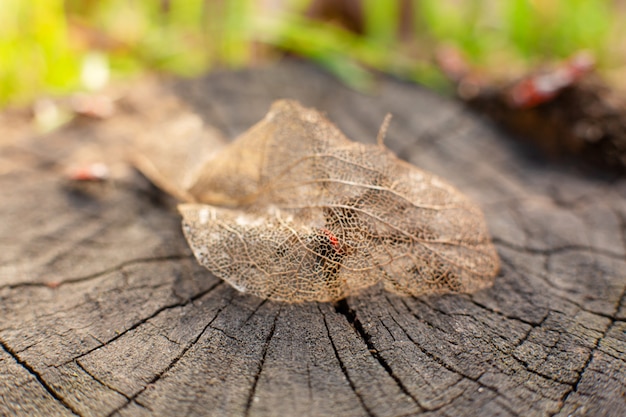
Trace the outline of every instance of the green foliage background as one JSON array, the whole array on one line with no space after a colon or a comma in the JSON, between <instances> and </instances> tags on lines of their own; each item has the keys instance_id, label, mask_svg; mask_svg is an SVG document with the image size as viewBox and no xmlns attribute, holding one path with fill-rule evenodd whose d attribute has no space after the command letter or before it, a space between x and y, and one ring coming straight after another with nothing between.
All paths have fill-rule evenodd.
<instances>
[{"instance_id":1,"label":"green foliage background","mask_svg":"<svg viewBox=\"0 0 626 417\"><path fill-rule=\"evenodd\" d=\"M270 61L286 51L317 61L357 88L367 87L371 80L370 68L398 75L442 89L446 82L431 61L437 45L450 44L462 50L472 63L488 72L523 70L547 59L563 58L581 49L589 49L596 55L601 69L613 74L626 68L626 5L624 1L590 0L388 0L354 0L361 8L362 33L351 32L335 21L309 17L310 0L0 0L0 105L26 103L41 94L60 94L87 88L84 73L94 62L110 71L113 78L123 78L154 71L191 76L219 67L234 68Z\"/></svg>"}]
</instances>

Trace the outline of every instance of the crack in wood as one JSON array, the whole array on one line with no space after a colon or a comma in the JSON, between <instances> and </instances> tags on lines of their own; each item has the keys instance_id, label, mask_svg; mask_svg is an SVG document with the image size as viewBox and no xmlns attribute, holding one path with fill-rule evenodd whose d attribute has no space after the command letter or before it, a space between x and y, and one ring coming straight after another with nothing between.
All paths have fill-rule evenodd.
<instances>
[{"instance_id":1,"label":"crack in wood","mask_svg":"<svg viewBox=\"0 0 626 417\"><path fill-rule=\"evenodd\" d=\"M608 317L611 321L601 335L596 341L594 346L590 349L590 353L583 367L577 376L575 383L571 385L571 389L564 394L560 402L561 408L556 412L549 416L552 417L559 413L565 406L570 396L578 392L579 385L599 348L601 342L605 339L607 334L619 319L610 316ZM622 304L626 295L626 286L625 286L615 308L615 315L619 313ZM626 231L622 222L622 232ZM602 352L610 356L610 353Z\"/></svg>"},{"instance_id":2,"label":"crack in wood","mask_svg":"<svg viewBox=\"0 0 626 417\"><path fill-rule=\"evenodd\" d=\"M153 385L175 366L199 340L211 326L211 325L218 317L222 310L226 308L228 304L226 304L217 310L214 317L209 321L192 341L188 343L176 357L169 363L167 367L157 374L149 381L145 385L145 386L129 397L128 402L113 410L106 417L111 417L132 403L136 403L136 398L144 392L149 386ZM219 285L221 282L213 286L211 290ZM205 294L209 292L205 290ZM196 299L202 295L199 295ZM232 296L229 300L232 300ZM188 302L194 301L192 300Z\"/></svg>"},{"instance_id":3,"label":"crack in wood","mask_svg":"<svg viewBox=\"0 0 626 417\"><path fill-rule=\"evenodd\" d=\"M615 320L612 315L598 311L590 310L574 300L567 298L557 292L567 291L566 290L552 284L547 276L543 274L528 270L522 266L519 266L502 256L500 258L502 264L506 264L510 269L510 273L515 274L519 279L527 280L527 276L516 272L517 269L524 269L524 272L537 278L551 289L557 291L550 294L550 295L574 306L584 312L606 318L610 320ZM557 310L549 310L553 312Z\"/></svg>"},{"instance_id":4,"label":"crack in wood","mask_svg":"<svg viewBox=\"0 0 626 417\"><path fill-rule=\"evenodd\" d=\"M510 349L506 350L502 348L497 344L493 344L492 346L501 353L510 357L519 363L528 372L542 378L564 385L572 385L572 384L549 375L544 374L538 371L531 369L529 363L519 358L512 352L526 341L534 329L541 327L549 315L549 311L544 317L540 323L536 324L513 318L509 318L503 315L503 317L526 324L529 326L528 330L522 338L516 344L512 345ZM452 316L458 315L473 318L473 316L469 314L450 314L429 304L426 304L432 309L443 315ZM550 399L549 397L545 397L542 393L529 387L528 389L542 396L542 397ZM488 312L493 310L485 308ZM559 352L568 353L563 351L558 350ZM480 304L476 303L475 304L480 306ZM552 346L553 349L556 346Z\"/></svg>"},{"instance_id":5,"label":"crack in wood","mask_svg":"<svg viewBox=\"0 0 626 417\"><path fill-rule=\"evenodd\" d=\"M246 403L244 412L244 416L249 416L250 410L253 402L257 387L260 376L262 372L269 346L275 331L277 322L281 312L283 308L279 307L279 309L274 318L272 325L264 343L258 368L255 374L254 378Z\"/></svg>"},{"instance_id":6,"label":"crack in wood","mask_svg":"<svg viewBox=\"0 0 626 417\"><path fill-rule=\"evenodd\" d=\"M91 298L90 294L85 294L85 300L67 308L54 310L47 313L35 316L24 324L28 325L32 322L41 321L41 319L57 316L63 313L67 313L78 310L80 308L86 305L91 305L99 309L99 300ZM111 291L118 291L121 289L125 291L131 290L144 289L156 290L165 287L172 286L171 282L162 283L151 285L144 284L128 287L126 283L119 288L114 289ZM107 343L92 334L87 334L100 344L104 344ZM38 343L33 343L35 344L29 345L18 351L18 353L22 352L36 345ZM0 328L1 331L12 330L14 331L19 330L13 327L6 327L4 328ZM180 300L186 298L173 292L174 297ZM125 275L122 269L121 273Z\"/></svg>"},{"instance_id":7,"label":"crack in wood","mask_svg":"<svg viewBox=\"0 0 626 417\"><path fill-rule=\"evenodd\" d=\"M113 337L103 344L92 348L84 352L72 359L64 363L59 364L55 367L59 367L78 360L95 351L103 347L104 347L145 323L154 318L163 312L175 308L183 307L192 303L198 299L206 295L214 290L219 286L223 284L223 281L219 281L207 289L197 294L183 302L174 303L161 307L148 316L138 321L123 331L118 333Z\"/></svg>"},{"instance_id":8,"label":"crack in wood","mask_svg":"<svg viewBox=\"0 0 626 417\"><path fill-rule=\"evenodd\" d=\"M598 348L593 351L594 353L598 351L599 351L603 354L611 357L622 362L626 365L626 356L613 354L613 352L605 350L600 350L600 343L606 338L606 334L599 340L598 344ZM621 323L625 323L626 325L626 322L620 320L616 320L608 329L606 333L613 327L615 326L615 324ZM620 353L622 352L618 352L618 354Z\"/></svg>"},{"instance_id":9,"label":"crack in wood","mask_svg":"<svg viewBox=\"0 0 626 417\"><path fill-rule=\"evenodd\" d=\"M530 364L526 361L519 358L513 354L511 354L510 357L521 365L524 369L526 371L539 377L562 385L572 386L575 384L560 379L554 376L548 375L534 369L530 368ZM510 353L499 349L496 345L496 349L505 354L509 354ZM554 349L557 351L563 353L568 353L558 349ZM550 355L548 353L546 360Z\"/></svg>"},{"instance_id":10,"label":"crack in wood","mask_svg":"<svg viewBox=\"0 0 626 417\"><path fill-rule=\"evenodd\" d=\"M565 393L562 398L559 402L561 405L560 409L549 415L552 417L561 412L570 396L578 391L578 388L581 381L590 364L593 359L598 348L601 340L606 336L606 334L613 324L611 323L605 330L602 334L596 341L595 345L590 349L589 355L586 361L581 370L578 374L576 380L573 384L568 384L571 388Z\"/></svg>"},{"instance_id":11,"label":"crack in wood","mask_svg":"<svg viewBox=\"0 0 626 417\"><path fill-rule=\"evenodd\" d=\"M144 264L149 263L154 263L170 261L175 261L189 259L194 259L193 255L176 255L167 255L158 257L142 258L138 258L125 261L117 265L94 273L79 277L65 279L57 283L55 283L54 288L51 288L50 283L40 282L22 282L14 284L8 284L0 287L0 290L7 289L17 289L25 287L40 287L53 289L66 285L89 281L120 270L129 266Z\"/></svg>"},{"instance_id":12,"label":"crack in wood","mask_svg":"<svg viewBox=\"0 0 626 417\"><path fill-rule=\"evenodd\" d=\"M365 330L356 313L353 309L351 309L346 299L343 299L335 303L335 311L345 317L348 322L355 331L355 332L365 344L369 353L379 364L394 381L401 391L404 394L410 398L419 408L421 412L424 408L419 401L408 389L400 379L393 371L391 367L381 355L372 342L372 336Z\"/></svg>"},{"instance_id":13,"label":"crack in wood","mask_svg":"<svg viewBox=\"0 0 626 417\"><path fill-rule=\"evenodd\" d=\"M107 222L99 221L96 215L92 213L81 213L82 215L72 221L56 223L51 221L51 230L43 230L42 233L35 236L22 244L21 248L23 252L28 253L32 251L31 246L40 244L42 240L53 240L49 246L55 249L34 255L33 258L28 260L28 263L34 263L45 266L52 264L68 254L75 248L88 241L110 227L114 222L112 219ZM65 228L70 228L70 238L60 238L55 235L61 235ZM1 267L12 267L11 263L2 263ZM72 231L79 231L79 233L71 234Z\"/></svg>"},{"instance_id":14,"label":"crack in wood","mask_svg":"<svg viewBox=\"0 0 626 417\"><path fill-rule=\"evenodd\" d=\"M476 301L469 294L467 299L477 306L506 320L514 321L526 325L530 327L525 337L535 328L545 321L549 314L549 310L540 322L536 324L516 317L512 317L488 307ZM477 321L486 327L489 325L474 315L469 313L449 313L423 300L418 300L432 310L446 316L452 317L456 316L461 317L466 317Z\"/></svg>"},{"instance_id":15,"label":"crack in wood","mask_svg":"<svg viewBox=\"0 0 626 417\"><path fill-rule=\"evenodd\" d=\"M241 325L241 327L245 326L248 322L257 312L263 305L267 303L268 299L263 299L251 312L245 319Z\"/></svg>"},{"instance_id":16,"label":"crack in wood","mask_svg":"<svg viewBox=\"0 0 626 417\"><path fill-rule=\"evenodd\" d=\"M23 368L36 379L41 386L57 401L65 408L73 414L77 416L81 416L81 414L73 407L58 393L57 393L49 383L45 381L43 377L31 366L26 362L21 359L4 341L0 339L0 345L4 351L8 354Z\"/></svg>"},{"instance_id":17,"label":"crack in wood","mask_svg":"<svg viewBox=\"0 0 626 417\"><path fill-rule=\"evenodd\" d=\"M624 261L624 255L604 249L581 245L566 245L558 247L545 249L543 248L534 248L515 244L498 237L494 237L493 240L494 244L503 246L517 252L527 254L551 255L577 251L582 252L605 256L621 261Z\"/></svg>"},{"instance_id":18,"label":"crack in wood","mask_svg":"<svg viewBox=\"0 0 626 417\"><path fill-rule=\"evenodd\" d=\"M75 360L74 362L78 367L79 368L95 381L102 386L124 397L128 400L130 401L130 397L121 391L102 381L90 372L81 364L79 360Z\"/></svg>"},{"instance_id":19,"label":"crack in wood","mask_svg":"<svg viewBox=\"0 0 626 417\"><path fill-rule=\"evenodd\" d=\"M423 353L433 361L449 371L474 382L482 388L488 390L493 393L498 397L500 397L498 391L481 382L480 379L484 373L484 372L475 377L466 374L460 370L448 364L443 360L423 347L415 340L411 336L395 319L392 315L391 318L413 344ZM513 415L518 415L518 413L514 412L508 405L500 404L504 409ZM412 311L408 305L406 305L406 301L402 300L403 303L408 311L418 320L421 319L411 312Z\"/></svg>"},{"instance_id":20,"label":"crack in wood","mask_svg":"<svg viewBox=\"0 0 626 417\"><path fill-rule=\"evenodd\" d=\"M379 318L379 323L383 326L388 333L391 338L393 342L396 342L396 339L392 332L382 318L380 320ZM376 350L379 352L381 351ZM369 334L368 335L369 337Z\"/></svg>"},{"instance_id":21,"label":"crack in wood","mask_svg":"<svg viewBox=\"0 0 626 417\"><path fill-rule=\"evenodd\" d=\"M573 386L573 383L565 381L553 376L545 374L537 370L532 369L527 361L521 359L511 352L515 349L515 348L521 346L525 340L529 337L533 329L539 328L545 321L549 315L549 311L540 324L534 325L529 323L530 327L528 331L522 340L514 346L513 345L510 351L504 350L496 344L492 345L495 349L517 361L526 371L537 376L562 385ZM451 316L446 312L428 304L429 307L441 314ZM545 346L562 353L566 353L568 352L556 348L556 345L552 346ZM590 349L589 354L591 356L595 349ZM465 314L459 314L465 316L472 317L471 315ZM595 345L599 344L599 340ZM589 329L594 331L594 329ZM540 393L533 390L535 392Z\"/></svg>"},{"instance_id":22,"label":"crack in wood","mask_svg":"<svg viewBox=\"0 0 626 417\"><path fill-rule=\"evenodd\" d=\"M514 350L525 342L532 333L533 330L541 326L548 316L547 314L539 325L530 325L528 330L522 338L515 344L511 345L510 349L503 349L497 344L493 344L492 347L508 357L510 357L519 363L528 372L537 376L554 382L559 384L568 385L572 385L572 384L549 375L544 374L538 371L531 369L529 363L515 356ZM546 398L540 391L534 390L529 387L528 389ZM447 315L447 313L441 310L435 309L437 311L442 314ZM471 315L464 315L471 318Z\"/></svg>"},{"instance_id":23,"label":"crack in wood","mask_svg":"<svg viewBox=\"0 0 626 417\"><path fill-rule=\"evenodd\" d=\"M423 347L414 339L408 333L392 315L391 318L394 322L403 332L412 343L423 353L430 359L444 368L453 373L459 375L472 381L481 384L477 381L482 375L482 373L476 377L474 377L465 374L461 371L448 364L440 358L436 356L432 353L427 350ZM420 320L420 318L414 315L417 320Z\"/></svg>"},{"instance_id":24,"label":"crack in wood","mask_svg":"<svg viewBox=\"0 0 626 417\"><path fill-rule=\"evenodd\" d=\"M595 190L569 200L562 198L559 194L559 186L554 184L551 185L547 187L546 197L557 207L572 211L583 208L589 205L593 205L597 203L597 199L605 197L609 191L606 187L599 187ZM609 180L605 180L607 185L614 185L614 180L620 179L618 174L613 181Z\"/></svg>"},{"instance_id":25,"label":"crack in wood","mask_svg":"<svg viewBox=\"0 0 626 417\"><path fill-rule=\"evenodd\" d=\"M76 226L80 228L73 230L83 230L88 232L81 236L77 239L73 238L70 240L65 240L56 246L57 251L42 264L45 268L64 258L78 247L81 247L85 243L90 241L96 236L100 235L104 231L108 229L115 223L115 219L112 219L106 222L101 219L100 221L93 221L97 219L91 219L87 217L85 226ZM125 224L130 224L133 219L129 219Z\"/></svg>"},{"instance_id":26,"label":"crack in wood","mask_svg":"<svg viewBox=\"0 0 626 417\"><path fill-rule=\"evenodd\" d=\"M549 312L538 324L534 325L530 325L527 332L526 333L517 343L512 346L512 351L521 346L526 342L534 330L541 327L549 316Z\"/></svg>"},{"instance_id":27,"label":"crack in wood","mask_svg":"<svg viewBox=\"0 0 626 417\"><path fill-rule=\"evenodd\" d=\"M355 384L350 377L346 367L341 358L338 351L334 341L331 335L330 328L328 324L326 316L318 304L318 309L322 315L323 321L326 329L327 335L334 353L335 357L339 364L340 368L350 387L358 399L361 405L369 417L375 417L375 415L370 408L366 405L364 400L361 395L356 388Z\"/></svg>"},{"instance_id":28,"label":"crack in wood","mask_svg":"<svg viewBox=\"0 0 626 417\"><path fill-rule=\"evenodd\" d=\"M470 294L469 299L473 304L489 312L497 315L502 318L524 324L530 326L532 328L537 326L544 322L548 316L550 310L546 309L546 313L539 322L534 322L518 317L511 316L501 311L496 310L478 301Z\"/></svg>"},{"instance_id":29,"label":"crack in wood","mask_svg":"<svg viewBox=\"0 0 626 417\"><path fill-rule=\"evenodd\" d=\"M463 396L466 392L464 390L460 390L457 394L447 398L447 401L440 404L436 406L425 408L429 412L434 412L454 403L455 400ZM453 384L448 386L447 389L450 390L454 389L458 385L465 381L463 378L461 378ZM431 384L428 385L432 388L434 387Z\"/></svg>"}]
</instances>

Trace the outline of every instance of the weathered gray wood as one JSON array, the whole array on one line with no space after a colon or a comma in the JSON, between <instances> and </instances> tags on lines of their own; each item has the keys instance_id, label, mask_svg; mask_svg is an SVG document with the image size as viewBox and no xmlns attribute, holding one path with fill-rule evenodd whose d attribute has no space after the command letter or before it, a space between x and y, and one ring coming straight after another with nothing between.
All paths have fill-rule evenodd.
<instances>
[{"instance_id":1,"label":"weathered gray wood","mask_svg":"<svg viewBox=\"0 0 626 417\"><path fill-rule=\"evenodd\" d=\"M395 114L386 144L407 160L443 176L476 199L484 209L504 266L493 288L475 294L404 298L374 289L336 304L283 305L240 294L196 264L182 236L178 217L170 202L135 175L102 185L71 186L63 179L61 167L93 147L107 162L119 159L116 149L150 117L167 117L172 108L157 96L142 112L130 105L108 122L75 123L44 138L30 135L2 142L0 185L0 415L134 416L139 415L312 415L373 416L538 415L626 415L626 236L626 181L586 177L550 163L491 129L458 105L412 85L382 80L375 95L365 96L346 89L324 73L304 64L286 63L272 68L214 74L204 79L170 83L173 92L209 122L233 137L261 118L274 98L288 97L325 111L352 139L373 142L386 112Z\"/></svg>"}]
</instances>

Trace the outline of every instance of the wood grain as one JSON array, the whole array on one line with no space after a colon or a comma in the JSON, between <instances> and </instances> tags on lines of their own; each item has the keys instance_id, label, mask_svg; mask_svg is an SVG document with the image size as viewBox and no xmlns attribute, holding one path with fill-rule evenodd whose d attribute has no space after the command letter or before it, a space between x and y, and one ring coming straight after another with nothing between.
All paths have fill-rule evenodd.
<instances>
[{"instance_id":1,"label":"wood grain","mask_svg":"<svg viewBox=\"0 0 626 417\"><path fill-rule=\"evenodd\" d=\"M202 79L170 82L150 99L146 110L123 104L118 115L104 122L77 121L47 136L30 133L2 144L0 188L0 415L119 416L170 415L297 416L454 416L458 415L511 416L626 415L626 272L626 181L583 174L549 161L493 129L460 106L416 86L385 78L374 95L363 95L347 89L321 71L304 64L287 62L267 69L217 73ZM385 143L403 158L443 177L474 198L484 210L504 267L493 288L473 294L407 298L372 289L338 303L285 305L238 293L196 263L182 235L179 218L170 201L136 174L129 173L103 184L69 185L61 169L89 149L107 163L120 158L117 149L153 117L167 117L170 111L194 111L232 138L261 118L276 98L293 98L324 111L350 138L374 144L378 128L387 111L395 115ZM185 106L173 107L165 96L176 96Z\"/></svg>"}]
</instances>

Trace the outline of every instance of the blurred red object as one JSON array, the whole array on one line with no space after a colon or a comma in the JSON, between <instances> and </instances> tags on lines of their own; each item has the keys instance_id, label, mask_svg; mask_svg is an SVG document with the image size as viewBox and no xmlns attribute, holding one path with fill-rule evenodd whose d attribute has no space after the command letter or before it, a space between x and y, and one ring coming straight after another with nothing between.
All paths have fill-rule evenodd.
<instances>
[{"instance_id":1,"label":"blurred red object","mask_svg":"<svg viewBox=\"0 0 626 417\"><path fill-rule=\"evenodd\" d=\"M109 178L110 174L109 168L103 163L94 163L87 165L78 167L70 170L67 175L68 178L73 181L86 182L101 182L106 180Z\"/></svg>"},{"instance_id":2,"label":"blurred red object","mask_svg":"<svg viewBox=\"0 0 626 417\"><path fill-rule=\"evenodd\" d=\"M514 84L508 93L508 103L513 108L531 108L551 100L562 90L567 87L572 85L594 69L595 61L593 56L586 52L580 52L560 66L548 72L532 75L521 80Z\"/></svg>"}]
</instances>

